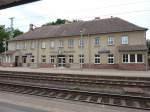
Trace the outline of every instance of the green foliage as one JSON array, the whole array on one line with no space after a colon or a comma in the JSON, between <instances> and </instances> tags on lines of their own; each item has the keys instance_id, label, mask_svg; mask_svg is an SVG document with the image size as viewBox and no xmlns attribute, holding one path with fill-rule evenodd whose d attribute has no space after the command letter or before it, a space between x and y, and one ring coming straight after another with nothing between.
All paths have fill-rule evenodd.
<instances>
[{"instance_id":1,"label":"green foliage","mask_svg":"<svg viewBox=\"0 0 150 112\"><path fill-rule=\"evenodd\" d=\"M0 25L0 53L5 51L5 47L4 44L6 40L9 40L11 32L9 30L8 32L8 28L7 30L4 26ZM13 32L14 36L13 34L13 38L21 34L23 34L23 32L22 32L18 29L14 29Z\"/></svg>"},{"instance_id":2,"label":"green foliage","mask_svg":"<svg viewBox=\"0 0 150 112\"><path fill-rule=\"evenodd\" d=\"M150 55L150 40L147 40L148 54Z\"/></svg>"},{"instance_id":3,"label":"green foliage","mask_svg":"<svg viewBox=\"0 0 150 112\"><path fill-rule=\"evenodd\" d=\"M72 23L82 21L80 20L76 20L70 21L66 19L57 19L56 21L50 22L43 25L43 26L47 25L45 26L50 25L58 25L68 23Z\"/></svg>"}]
</instances>

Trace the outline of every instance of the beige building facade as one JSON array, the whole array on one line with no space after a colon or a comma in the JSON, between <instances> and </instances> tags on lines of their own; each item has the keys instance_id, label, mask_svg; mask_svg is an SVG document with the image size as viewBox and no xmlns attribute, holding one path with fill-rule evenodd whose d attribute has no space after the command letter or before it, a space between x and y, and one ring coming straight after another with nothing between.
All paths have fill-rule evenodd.
<instances>
[{"instance_id":1,"label":"beige building facade","mask_svg":"<svg viewBox=\"0 0 150 112\"><path fill-rule=\"evenodd\" d=\"M48 32L54 26L46 27L48 26L42 26L47 28L47 30L43 28L34 29L8 42L8 51L3 53L2 52L3 60L2 65L7 66L38 67L59 67L78 68L82 68L113 69L136 70L147 70L148 65L147 62L147 58L146 35L146 31L147 29L136 26L125 21L119 18L108 18L110 19L94 20L89 22L74 23L55 26L58 27L63 27L63 31L60 32L60 29L55 29L51 32ZM71 28L74 29L74 27L70 27L71 25L82 24L78 30L70 31L71 33L78 32L78 35L71 34L67 34ZM100 26L100 28L97 24L101 25L105 25L109 22L111 23L107 25L113 25L107 28ZM117 29L111 32L111 30L104 33L105 29L107 30L111 27ZM119 25L118 30L113 22L118 22L117 24L124 25L120 27ZM92 28L92 32L97 31L96 34L90 32L90 28ZM92 24L92 23L97 25L96 27L92 27ZM55 31L59 32L57 35L51 33L57 32ZM102 29L98 32L96 28L97 28ZM46 34L43 31L47 32L47 36L42 36ZM43 34L37 34L41 32ZM127 25L128 27L129 30L127 30ZM98 23L93 23L95 21ZM90 23L90 26L87 25ZM66 33L64 36L64 32Z\"/></svg>"}]
</instances>

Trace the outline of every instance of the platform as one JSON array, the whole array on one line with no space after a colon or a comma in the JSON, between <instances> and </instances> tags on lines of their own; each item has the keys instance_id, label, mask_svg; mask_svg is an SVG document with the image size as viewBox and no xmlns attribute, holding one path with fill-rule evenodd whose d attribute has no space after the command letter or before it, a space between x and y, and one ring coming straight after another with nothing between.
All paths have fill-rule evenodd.
<instances>
[{"instance_id":1,"label":"platform","mask_svg":"<svg viewBox=\"0 0 150 112\"><path fill-rule=\"evenodd\" d=\"M33 68L17 67L0 67L0 70L9 71L15 71L30 72L34 72L47 73L51 73L66 74L87 75L92 75L107 76L119 76L134 77L150 77L150 71L130 71L124 70L108 69L76 69L60 68Z\"/></svg>"},{"instance_id":2,"label":"platform","mask_svg":"<svg viewBox=\"0 0 150 112\"><path fill-rule=\"evenodd\" d=\"M36 96L25 95L10 93L12 94L5 92L0 92L0 102L10 105L12 105L24 108L30 108L38 110L49 112L134 112L132 111L141 112L150 112L147 110L142 110L127 108L111 106L103 105L99 104L95 104L80 102L64 100L60 99L50 98L44 98Z\"/></svg>"}]
</instances>

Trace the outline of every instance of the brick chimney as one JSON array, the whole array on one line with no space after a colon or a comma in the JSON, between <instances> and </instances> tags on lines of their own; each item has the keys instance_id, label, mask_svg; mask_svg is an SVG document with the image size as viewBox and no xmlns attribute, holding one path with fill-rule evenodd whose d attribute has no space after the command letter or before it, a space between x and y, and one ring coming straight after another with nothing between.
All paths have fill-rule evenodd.
<instances>
[{"instance_id":1,"label":"brick chimney","mask_svg":"<svg viewBox=\"0 0 150 112\"><path fill-rule=\"evenodd\" d=\"M33 31L34 30L33 26L35 25L31 24L29 26L29 31Z\"/></svg>"},{"instance_id":2,"label":"brick chimney","mask_svg":"<svg viewBox=\"0 0 150 112\"><path fill-rule=\"evenodd\" d=\"M95 20L100 20L100 17L95 17Z\"/></svg>"}]
</instances>

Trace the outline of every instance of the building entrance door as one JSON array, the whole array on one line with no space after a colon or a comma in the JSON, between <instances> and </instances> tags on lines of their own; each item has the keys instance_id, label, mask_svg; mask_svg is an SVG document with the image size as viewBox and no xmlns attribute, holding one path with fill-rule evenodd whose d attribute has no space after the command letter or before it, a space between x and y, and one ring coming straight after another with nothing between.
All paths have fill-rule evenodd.
<instances>
[{"instance_id":1,"label":"building entrance door","mask_svg":"<svg viewBox=\"0 0 150 112\"><path fill-rule=\"evenodd\" d=\"M65 67L66 62L65 55L58 55L58 67Z\"/></svg>"},{"instance_id":2,"label":"building entrance door","mask_svg":"<svg viewBox=\"0 0 150 112\"><path fill-rule=\"evenodd\" d=\"M19 66L19 56L15 56L15 65L16 67Z\"/></svg>"}]
</instances>

